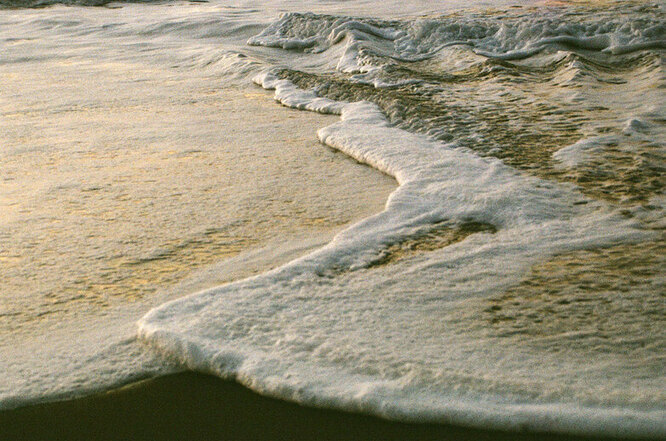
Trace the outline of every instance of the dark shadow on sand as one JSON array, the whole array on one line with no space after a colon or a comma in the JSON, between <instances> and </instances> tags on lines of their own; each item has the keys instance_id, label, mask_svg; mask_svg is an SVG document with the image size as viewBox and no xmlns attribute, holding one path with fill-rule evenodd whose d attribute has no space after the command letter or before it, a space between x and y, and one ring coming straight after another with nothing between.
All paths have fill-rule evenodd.
<instances>
[{"instance_id":1,"label":"dark shadow on sand","mask_svg":"<svg viewBox=\"0 0 666 441\"><path fill-rule=\"evenodd\" d=\"M47 440L101 440L272 440L436 440L477 441L490 440L543 441L584 440L584 438L538 434L513 434L476 430L443 425L398 423L364 415L310 408L261 396L235 383L196 373L183 373L149 380L103 394L67 401L44 404L0 412L0 440L14 441Z\"/></svg>"}]
</instances>

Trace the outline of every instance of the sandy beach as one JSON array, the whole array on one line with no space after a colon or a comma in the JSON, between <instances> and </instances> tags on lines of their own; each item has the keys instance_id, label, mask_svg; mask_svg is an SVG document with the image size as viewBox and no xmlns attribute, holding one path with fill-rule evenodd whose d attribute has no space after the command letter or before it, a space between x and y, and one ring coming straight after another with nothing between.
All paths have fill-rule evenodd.
<instances>
[{"instance_id":1,"label":"sandy beach","mask_svg":"<svg viewBox=\"0 0 666 441\"><path fill-rule=\"evenodd\" d=\"M376 417L337 411L303 407L295 404L261 396L233 382L206 375L188 372L147 380L105 393L74 400L44 404L0 412L0 440L100 440L175 440L349 440L536 441L579 441L600 439L557 435L508 433L478 430L446 425L408 424L384 420Z\"/></svg>"}]
</instances>

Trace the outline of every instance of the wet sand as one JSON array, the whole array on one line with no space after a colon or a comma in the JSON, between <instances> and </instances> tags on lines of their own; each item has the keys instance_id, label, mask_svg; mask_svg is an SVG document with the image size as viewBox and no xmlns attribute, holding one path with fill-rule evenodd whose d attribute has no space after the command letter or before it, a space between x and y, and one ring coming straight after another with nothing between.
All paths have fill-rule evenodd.
<instances>
[{"instance_id":1,"label":"wet sand","mask_svg":"<svg viewBox=\"0 0 666 441\"><path fill-rule=\"evenodd\" d=\"M188 372L144 381L98 395L67 401L43 404L0 412L0 440L7 440L218 440L443 440L472 441L493 440L542 441L586 440L591 438L538 434L524 434L483 431L444 425L398 423L364 415L304 407L291 403L261 396L233 382L206 375Z\"/></svg>"}]
</instances>

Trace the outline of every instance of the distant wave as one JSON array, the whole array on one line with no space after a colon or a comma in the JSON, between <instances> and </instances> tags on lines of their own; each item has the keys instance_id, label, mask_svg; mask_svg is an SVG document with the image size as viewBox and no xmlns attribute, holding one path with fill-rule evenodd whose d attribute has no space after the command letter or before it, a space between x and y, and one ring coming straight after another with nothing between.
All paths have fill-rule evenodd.
<instances>
[{"instance_id":1,"label":"distant wave","mask_svg":"<svg viewBox=\"0 0 666 441\"><path fill-rule=\"evenodd\" d=\"M111 3L152 3L165 2L165 0L0 0L0 9L19 9L42 8L58 4L74 6L105 6Z\"/></svg>"},{"instance_id":2,"label":"distant wave","mask_svg":"<svg viewBox=\"0 0 666 441\"><path fill-rule=\"evenodd\" d=\"M624 54L649 49L666 49L664 10L657 4L640 4L620 2L602 9L575 9L533 15L517 14L471 14L467 16L451 15L406 21L385 21L303 13L285 14L260 34L250 39L248 44L302 50L319 53L348 38L348 50L355 50L354 55L366 55L356 59L356 64L337 65L339 69L347 72L363 70L369 61L367 55L382 56L404 61L417 61L430 58L446 47L459 46L470 47L476 54L491 58L509 60L525 59L546 50L580 50L610 54Z\"/></svg>"},{"instance_id":3,"label":"distant wave","mask_svg":"<svg viewBox=\"0 0 666 441\"><path fill-rule=\"evenodd\" d=\"M301 88L315 90L320 97L349 102L366 100L378 105L394 126L446 142L453 141L482 155L496 157L511 166L545 178L574 182L596 197L616 200L630 198L646 201L663 189L658 177L661 159L626 144L657 143L659 120L648 108L644 115L625 115L623 106L608 106L603 87L613 88L613 95L633 103L639 89L648 91L655 109L659 108L657 89L663 80L663 50L666 46L666 24L663 7L655 3L619 2L601 7L593 5L543 10L539 13L487 11L404 20L383 20L303 13L286 14L248 41L249 45L275 47L309 54L327 60L328 72L284 68L277 75ZM597 166L579 161L575 170L564 171L552 161L555 152L587 136L581 124L591 124L590 129L606 135L612 133L625 141L625 149L618 153L606 152L604 158L627 171L599 180ZM628 141L622 127L614 123L634 118L647 128ZM487 91L479 101L479 89ZM615 186L609 194L607 185Z\"/></svg>"}]
</instances>

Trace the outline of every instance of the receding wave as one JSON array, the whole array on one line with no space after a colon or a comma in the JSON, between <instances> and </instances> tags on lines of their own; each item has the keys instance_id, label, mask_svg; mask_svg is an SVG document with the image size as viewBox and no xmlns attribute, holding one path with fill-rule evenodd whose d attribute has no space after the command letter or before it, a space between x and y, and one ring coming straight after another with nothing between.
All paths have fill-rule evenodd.
<instances>
[{"instance_id":1,"label":"receding wave","mask_svg":"<svg viewBox=\"0 0 666 441\"><path fill-rule=\"evenodd\" d=\"M646 202L664 190L662 174L665 159L657 139L665 127L660 111L663 101L663 50L666 46L665 14L660 6L621 3L602 9L587 7L553 11L549 14L475 14L450 16L405 22L386 22L304 14L287 14L249 43L320 52L341 46L335 71L315 73L284 68L279 75L304 88L312 88L321 96L344 101L367 100L378 104L394 125L448 142L453 140L485 156L494 156L515 167L543 177L577 184L594 197L617 201ZM613 136L593 160L567 169L557 159L556 152L589 136ZM651 107L632 115L625 114L625 108L607 104L608 94L615 95L617 102L630 102L639 91L646 91Z\"/></svg>"},{"instance_id":2,"label":"receding wave","mask_svg":"<svg viewBox=\"0 0 666 441\"><path fill-rule=\"evenodd\" d=\"M617 3L503 11L475 11L412 20L390 21L310 14L285 14L248 43L304 53L298 60L256 78L262 86L276 89L276 99L291 107L341 115L342 121L319 131L321 141L395 177L401 186L390 198L385 211L343 232L327 248L265 275L166 304L148 314L140 323L141 338L192 368L232 377L259 391L308 404L369 412L400 420L441 421L511 430L535 430L611 436L664 436L663 327L660 323L663 260L651 255L663 251L665 135L663 100L664 12L659 4ZM600 320L601 313L617 319Z\"/></svg>"},{"instance_id":3,"label":"receding wave","mask_svg":"<svg viewBox=\"0 0 666 441\"><path fill-rule=\"evenodd\" d=\"M401 186L391 194L383 211L338 234L327 246L274 270L160 305L139 321L139 340L157 350L143 352L132 338L128 354L150 354L150 367L160 353L186 367L237 380L260 392L310 405L373 413L397 420L443 422L519 431L526 430L607 436L666 437L664 349L664 260L666 137L664 82L665 17L663 3L607 2L550 2L546 5L433 14L414 19L386 20L306 13L286 13L249 41L251 48L237 45L266 21L256 11L193 7L158 9L128 26L119 14L102 21L100 10L76 8L77 13L90 14L94 25L71 30L50 26L48 36L72 36L80 49L96 37L100 48L117 38L108 61L131 61L138 47L145 59L168 66L168 81L152 87L179 87L170 73L204 74L215 83L234 69L238 79L261 64L265 69L254 80L288 107L339 115L341 120L317 132L321 142L394 177ZM175 262L191 268L190 258L211 239L225 239L222 231L212 230L142 254L121 267L140 275L160 270L163 262ZM119 366L106 363L114 346L81 363L83 371L99 365L99 379ZM36 395L69 387L45 374L34 389ZM7 40L19 63L30 45L12 34ZM68 16L73 7L54 11L26 11L50 20L53 12ZM233 248L215 247L200 260L207 262ZM203 91L214 101L217 83ZM106 335L101 323L94 339Z\"/></svg>"}]
</instances>

